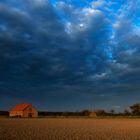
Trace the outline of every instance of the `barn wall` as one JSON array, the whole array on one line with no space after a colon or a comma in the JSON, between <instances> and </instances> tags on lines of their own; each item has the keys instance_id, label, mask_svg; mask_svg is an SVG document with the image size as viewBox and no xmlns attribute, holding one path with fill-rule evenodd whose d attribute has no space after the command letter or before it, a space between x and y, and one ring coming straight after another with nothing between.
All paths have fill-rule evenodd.
<instances>
[{"instance_id":1,"label":"barn wall","mask_svg":"<svg viewBox=\"0 0 140 140\"><path fill-rule=\"evenodd\" d=\"M33 106L32 109L32 117L38 117L38 112Z\"/></svg>"},{"instance_id":2,"label":"barn wall","mask_svg":"<svg viewBox=\"0 0 140 140\"><path fill-rule=\"evenodd\" d=\"M23 117L30 117L29 114L32 114L31 118L32 117L38 117L38 113L36 109L32 106L29 106L29 107L25 109L23 113Z\"/></svg>"},{"instance_id":3,"label":"barn wall","mask_svg":"<svg viewBox=\"0 0 140 140\"><path fill-rule=\"evenodd\" d=\"M10 111L9 116L12 117L20 116L23 117L23 111Z\"/></svg>"}]
</instances>

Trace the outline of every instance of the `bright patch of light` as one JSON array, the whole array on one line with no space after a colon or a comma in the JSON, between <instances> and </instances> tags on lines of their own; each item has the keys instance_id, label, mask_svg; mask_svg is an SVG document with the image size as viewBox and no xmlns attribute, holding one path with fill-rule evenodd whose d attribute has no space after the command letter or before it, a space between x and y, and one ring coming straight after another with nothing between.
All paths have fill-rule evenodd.
<instances>
[{"instance_id":1,"label":"bright patch of light","mask_svg":"<svg viewBox=\"0 0 140 140\"><path fill-rule=\"evenodd\" d=\"M98 1L93 1L92 3L92 7L97 8L102 6L106 3L105 2L104 0L96 0Z\"/></svg>"},{"instance_id":2,"label":"bright patch of light","mask_svg":"<svg viewBox=\"0 0 140 140\"><path fill-rule=\"evenodd\" d=\"M86 16L90 16L95 15L101 12L98 10L96 10L92 8L84 8L83 11L84 12Z\"/></svg>"},{"instance_id":3,"label":"bright patch of light","mask_svg":"<svg viewBox=\"0 0 140 140\"><path fill-rule=\"evenodd\" d=\"M84 26L84 24L82 23L79 25L82 29Z\"/></svg>"}]
</instances>

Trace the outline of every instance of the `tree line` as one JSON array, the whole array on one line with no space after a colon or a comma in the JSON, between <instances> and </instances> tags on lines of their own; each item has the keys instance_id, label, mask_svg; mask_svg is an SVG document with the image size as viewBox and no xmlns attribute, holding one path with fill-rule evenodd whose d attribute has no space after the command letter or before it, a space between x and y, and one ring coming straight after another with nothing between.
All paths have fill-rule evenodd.
<instances>
[{"instance_id":1,"label":"tree line","mask_svg":"<svg viewBox=\"0 0 140 140\"><path fill-rule=\"evenodd\" d=\"M119 113L115 112L115 110L106 111L102 109L97 110L93 111L87 109L85 110L73 112L65 111L67 112L42 112L44 111L40 112L39 111L39 116L89 116L91 112L96 112L97 116L140 116L140 103L136 103L136 104L130 106L128 111L128 109L126 109L122 112Z\"/></svg>"},{"instance_id":2,"label":"tree line","mask_svg":"<svg viewBox=\"0 0 140 140\"><path fill-rule=\"evenodd\" d=\"M136 103L136 104L130 106L129 109L125 109L124 111L119 113L112 109L113 110L108 111L101 109L100 109L93 111L86 109L86 110L71 112L67 111L63 112L56 112L40 111L39 110L38 115L42 117L49 116L89 116L91 112L96 112L96 115L99 116L140 116L140 103ZM9 116L9 112L7 111L0 111L0 116Z\"/></svg>"}]
</instances>

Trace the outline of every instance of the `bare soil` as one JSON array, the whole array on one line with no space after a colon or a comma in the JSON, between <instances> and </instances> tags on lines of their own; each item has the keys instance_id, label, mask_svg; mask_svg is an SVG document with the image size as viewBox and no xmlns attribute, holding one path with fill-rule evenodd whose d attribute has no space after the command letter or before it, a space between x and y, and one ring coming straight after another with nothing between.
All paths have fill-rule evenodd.
<instances>
[{"instance_id":1,"label":"bare soil","mask_svg":"<svg viewBox=\"0 0 140 140\"><path fill-rule=\"evenodd\" d=\"M140 119L86 119L82 118L78 119L71 118L67 119L53 118L48 118L46 119L0 119L0 140L140 140Z\"/></svg>"}]
</instances>

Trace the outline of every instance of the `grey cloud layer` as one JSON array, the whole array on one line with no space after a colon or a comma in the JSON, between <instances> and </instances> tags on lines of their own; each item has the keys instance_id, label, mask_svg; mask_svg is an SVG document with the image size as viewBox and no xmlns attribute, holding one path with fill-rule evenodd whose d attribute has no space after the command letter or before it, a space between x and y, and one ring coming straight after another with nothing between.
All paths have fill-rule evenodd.
<instances>
[{"instance_id":1,"label":"grey cloud layer","mask_svg":"<svg viewBox=\"0 0 140 140\"><path fill-rule=\"evenodd\" d=\"M133 22L136 18L134 13L138 14L139 8L130 1L119 9L118 15L116 15L110 10L112 15L114 15L116 20L112 24L105 10L110 8L110 5L104 2L103 5L107 5L106 9L100 10L103 1L100 1L85 8L77 8L71 4L67 4L64 2L59 2L54 6L46 0L39 1L39 0L15 1L6 0L8 1L0 1L0 78L1 76L0 83L1 95L12 95L20 98L20 96L38 98L38 92L41 92L43 97L52 92L54 88L59 87L58 97L61 93L67 94L68 90L72 94L85 94L89 93L95 95L99 95L103 93L107 96L107 94L116 94L117 92L123 94L129 94L135 89L135 94L138 94L138 85L140 82L140 66L139 62L140 48L140 36L138 31L134 27ZM137 7L135 13L134 12L133 6ZM133 19L128 15L133 15ZM77 85L78 90L74 90ZM78 89L81 87L82 91ZM102 88L99 87L103 84Z\"/></svg>"}]
</instances>

